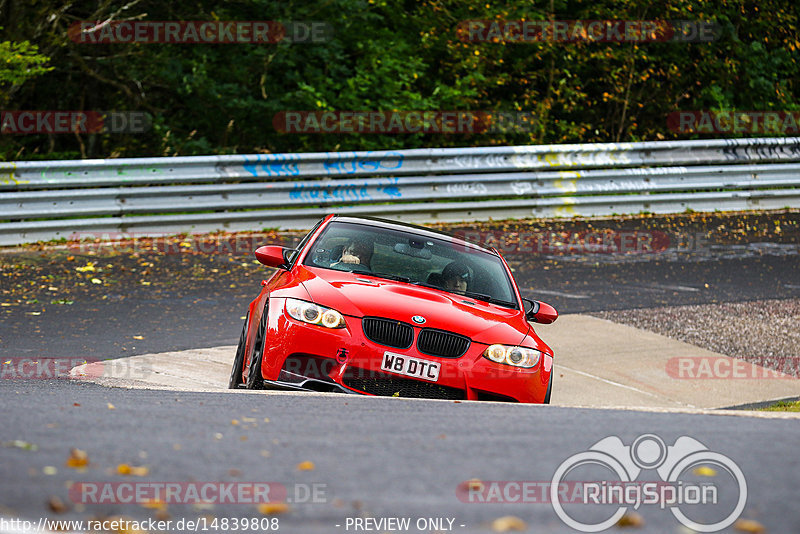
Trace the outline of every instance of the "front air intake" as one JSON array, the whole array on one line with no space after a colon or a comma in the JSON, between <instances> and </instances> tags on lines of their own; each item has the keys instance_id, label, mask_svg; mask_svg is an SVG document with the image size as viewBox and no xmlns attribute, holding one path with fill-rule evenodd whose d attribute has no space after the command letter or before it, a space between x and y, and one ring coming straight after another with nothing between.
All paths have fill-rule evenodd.
<instances>
[{"instance_id":1,"label":"front air intake","mask_svg":"<svg viewBox=\"0 0 800 534\"><path fill-rule=\"evenodd\" d=\"M412 344L413 340L413 329L411 325L398 321L388 319L371 317L365 317L362 321L362 325L365 336L372 341L380 345L403 349L409 348Z\"/></svg>"}]
</instances>

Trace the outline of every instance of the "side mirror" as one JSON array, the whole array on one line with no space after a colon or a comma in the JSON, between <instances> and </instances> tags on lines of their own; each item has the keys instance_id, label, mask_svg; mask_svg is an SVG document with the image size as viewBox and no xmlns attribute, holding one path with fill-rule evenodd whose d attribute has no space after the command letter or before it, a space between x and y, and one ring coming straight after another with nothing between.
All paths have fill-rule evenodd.
<instances>
[{"instance_id":1,"label":"side mirror","mask_svg":"<svg viewBox=\"0 0 800 534\"><path fill-rule=\"evenodd\" d=\"M271 245L259 247L254 253L257 260L264 265L271 267L286 269L288 268L289 260L289 256L293 251L284 247Z\"/></svg>"},{"instance_id":2,"label":"side mirror","mask_svg":"<svg viewBox=\"0 0 800 534\"><path fill-rule=\"evenodd\" d=\"M523 298L526 318L529 321L545 324L552 324L558 317L558 313L555 308L548 304L543 302Z\"/></svg>"}]
</instances>

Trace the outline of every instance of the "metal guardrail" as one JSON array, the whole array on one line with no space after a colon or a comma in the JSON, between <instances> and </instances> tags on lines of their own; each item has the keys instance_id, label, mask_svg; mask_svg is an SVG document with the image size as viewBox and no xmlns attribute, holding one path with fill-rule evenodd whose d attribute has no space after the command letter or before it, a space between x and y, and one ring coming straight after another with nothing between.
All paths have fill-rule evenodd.
<instances>
[{"instance_id":1,"label":"metal guardrail","mask_svg":"<svg viewBox=\"0 0 800 534\"><path fill-rule=\"evenodd\" d=\"M409 150L395 151L64 161L0 163L0 245L100 234L130 233L138 236L217 231L251 231L266 228L305 228L330 211L385 216L418 222L635 213L759 209L800 208L800 137L726 140Z\"/></svg>"}]
</instances>

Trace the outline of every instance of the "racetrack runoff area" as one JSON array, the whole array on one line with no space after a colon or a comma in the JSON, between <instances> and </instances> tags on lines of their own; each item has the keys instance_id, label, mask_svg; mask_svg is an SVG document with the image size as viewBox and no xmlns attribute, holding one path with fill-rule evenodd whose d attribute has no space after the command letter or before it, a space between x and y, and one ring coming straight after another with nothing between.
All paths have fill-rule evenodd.
<instances>
[{"instance_id":1,"label":"racetrack runoff area","mask_svg":"<svg viewBox=\"0 0 800 534\"><path fill-rule=\"evenodd\" d=\"M536 325L537 332L555 351L552 404L557 406L640 409L664 411L702 411L771 401L800 396L800 379L786 375L657 334L582 314L569 314L560 317L553 325ZM72 377L111 387L189 391L230 391L238 394L246 391L226 389L236 346L222 346L181 351L141 355L98 362L73 368ZM260 391L255 394L325 395L329 393ZM765 414L765 412L738 412L754 415ZM733 413L726 410L718 413Z\"/></svg>"}]
</instances>

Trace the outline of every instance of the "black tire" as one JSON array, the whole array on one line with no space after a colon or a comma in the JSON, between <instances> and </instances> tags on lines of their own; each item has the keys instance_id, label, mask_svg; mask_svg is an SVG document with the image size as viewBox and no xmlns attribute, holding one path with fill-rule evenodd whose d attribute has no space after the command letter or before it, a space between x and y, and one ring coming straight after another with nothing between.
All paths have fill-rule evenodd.
<instances>
[{"instance_id":1,"label":"black tire","mask_svg":"<svg viewBox=\"0 0 800 534\"><path fill-rule=\"evenodd\" d=\"M545 397L543 401L543 404L550 404L550 401L552 388L554 369L551 368L551 375L548 384L548 386Z\"/></svg>"},{"instance_id":2,"label":"black tire","mask_svg":"<svg viewBox=\"0 0 800 534\"><path fill-rule=\"evenodd\" d=\"M249 321L249 311L244 322L232 368L232 370L228 386L229 389L237 389L243 386L242 380L242 376L244 361L247 332L247 328Z\"/></svg>"},{"instance_id":3,"label":"black tire","mask_svg":"<svg viewBox=\"0 0 800 534\"><path fill-rule=\"evenodd\" d=\"M261 373L261 366L265 342L267 315L267 306L265 308L257 331L246 384L246 388L256 390L264 389L264 382Z\"/></svg>"}]
</instances>

